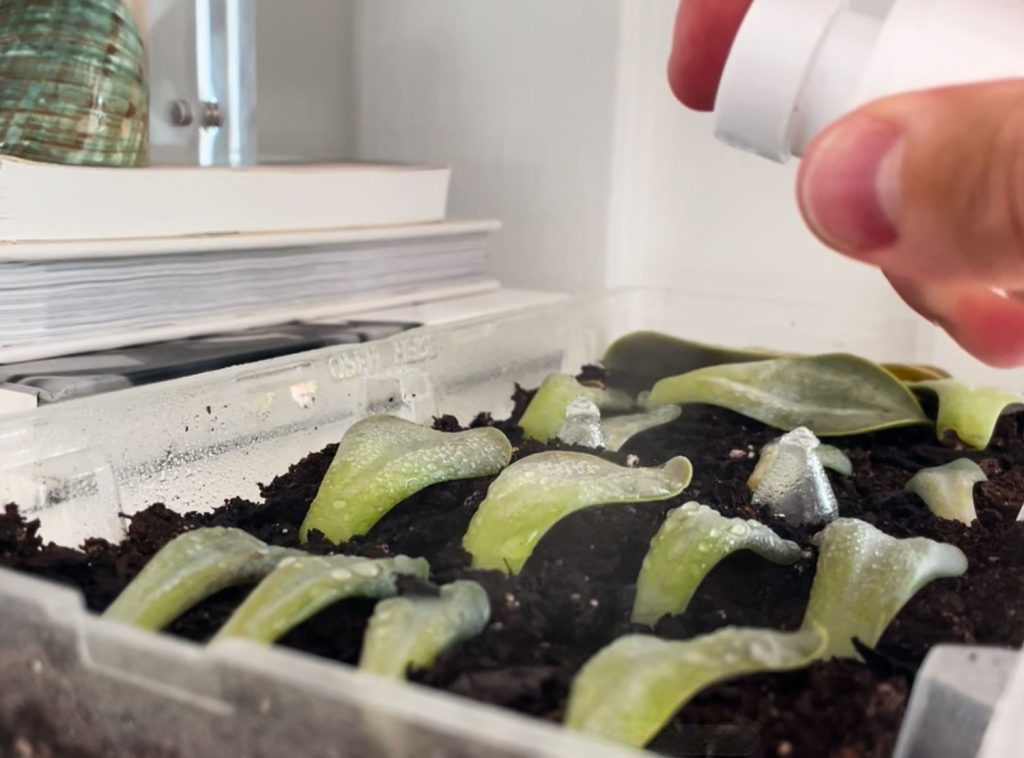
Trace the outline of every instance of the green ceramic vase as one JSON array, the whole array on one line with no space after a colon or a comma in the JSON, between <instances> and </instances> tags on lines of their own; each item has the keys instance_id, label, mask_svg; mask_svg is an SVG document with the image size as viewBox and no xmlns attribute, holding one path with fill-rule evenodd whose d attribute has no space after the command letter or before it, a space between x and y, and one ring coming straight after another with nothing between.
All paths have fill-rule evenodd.
<instances>
[{"instance_id":1,"label":"green ceramic vase","mask_svg":"<svg viewBox=\"0 0 1024 758\"><path fill-rule=\"evenodd\" d=\"M148 101L143 43L133 17L119 0L0 0L0 153L37 161L67 164L130 167L144 165L148 151Z\"/></svg>"}]
</instances>

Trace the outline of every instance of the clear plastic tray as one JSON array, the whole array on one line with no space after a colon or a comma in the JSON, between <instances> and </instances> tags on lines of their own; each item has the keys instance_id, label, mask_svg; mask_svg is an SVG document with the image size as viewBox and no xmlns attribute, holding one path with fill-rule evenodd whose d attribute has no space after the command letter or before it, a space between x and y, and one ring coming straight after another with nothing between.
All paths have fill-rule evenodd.
<instances>
[{"instance_id":1,"label":"clear plastic tray","mask_svg":"<svg viewBox=\"0 0 1024 758\"><path fill-rule=\"evenodd\" d=\"M466 419L480 411L508 412L514 383L536 383L553 370L571 370L598 358L613 339L635 329L654 329L698 339L789 350L850 350L876 358L926 362L932 357L912 344L891 344L894 325L868 315L839 339L811 311L771 302L741 304L656 291L625 291L405 333L380 342L332 348L45 408L0 422L0 502L16 502L42 522L44 538L74 546L90 535L118 539L126 526L122 517L157 501L177 510L214 508L230 496L257 497L259 482L267 482L309 452L337 440L350 424L369 413L388 412L423 422L442 412ZM102 730L108 740L99 752L108 756L145 754L275 756L291 753L325 756L624 756L636 754L584 740L556 727L420 687L380 681L341 665L283 650L239 643L207 648L105 622L85 612L76 593L39 580L0 571L0 675L6 692L22 691L42 698L65 740L73 743L86 724ZM1023 686L1010 684L1007 697L1021 698Z\"/></svg>"}]
</instances>

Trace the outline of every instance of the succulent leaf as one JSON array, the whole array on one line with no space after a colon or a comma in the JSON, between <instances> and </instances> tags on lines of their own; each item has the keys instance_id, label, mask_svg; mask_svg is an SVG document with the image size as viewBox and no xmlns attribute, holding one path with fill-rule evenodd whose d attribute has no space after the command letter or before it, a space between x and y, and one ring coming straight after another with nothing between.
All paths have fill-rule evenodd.
<instances>
[{"instance_id":1,"label":"succulent leaf","mask_svg":"<svg viewBox=\"0 0 1024 758\"><path fill-rule=\"evenodd\" d=\"M820 444L814 448L814 453L823 466L846 476L853 475L853 463L846 454L838 448L827 444ZM759 459L747 482L748 488L752 491L756 491L765 475L769 472L778 458L779 448L779 439L764 445L761 450Z\"/></svg>"},{"instance_id":2,"label":"succulent leaf","mask_svg":"<svg viewBox=\"0 0 1024 758\"><path fill-rule=\"evenodd\" d=\"M683 641L668 641L648 635L632 635L621 637L599 652L586 663L573 681L567 708L566 725L571 729L599 738L641 748L656 735L674 714L698 693L717 682L755 673L785 671L804 667L822 656L826 640L820 629L786 633L770 630L728 627L713 633Z\"/></svg>"},{"instance_id":3,"label":"succulent leaf","mask_svg":"<svg viewBox=\"0 0 1024 758\"><path fill-rule=\"evenodd\" d=\"M896 364L889 363L881 365L898 379L904 382L913 382L943 379L950 377L949 373L939 368L921 364Z\"/></svg>"},{"instance_id":4,"label":"succulent leaf","mask_svg":"<svg viewBox=\"0 0 1024 758\"><path fill-rule=\"evenodd\" d=\"M541 385L520 419L519 425L526 437L541 442L547 442L557 437L566 420L566 412L570 404L579 398L587 399L600 407L603 390L585 386L568 374L556 373L548 376Z\"/></svg>"},{"instance_id":5,"label":"succulent leaf","mask_svg":"<svg viewBox=\"0 0 1024 758\"><path fill-rule=\"evenodd\" d=\"M239 529L233 528L209 527L186 532L167 543L146 565L102 615L107 618L151 630L161 629L204 599L226 588L256 582L273 570L280 561L290 556L303 554L297 550L271 546Z\"/></svg>"},{"instance_id":6,"label":"succulent leaf","mask_svg":"<svg viewBox=\"0 0 1024 758\"><path fill-rule=\"evenodd\" d=\"M619 339L608 348L602 362L608 374L609 384L636 393L649 389L661 379L686 373L709 366L754 361L776 357L777 353L759 350L738 350L690 341L651 331L642 331L629 334Z\"/></svg>"},{"instance_id":7,"label":"succulent leaf","mask_svg":"<svg viewBox=\"0 0 1024 758\"><path fill-rule=\"evenodd\" d=\"M639 575L632 617L634 623L654 625L663 615L683 613L702 581L718 562L734 552L748 550L776 563L785 565L795 563L803 553L798 544L781 538L768 527L756 521L725 517L709 507L691 502L669 512L666 520L652 540Z\"/></svg>"},{"instance_id":8,"label":"succulent leaf","mask_svg":"<svg viewBox=\"0 0 1024 758\"><path fill-rule=\"evenodd\" d=\"M659 468L632 468L621 466L591 455L571 452L546 452L525 457L507 468L491 483L486 497L473 517L463 541L464 548L473 556L473 568L505 570L513 574L518 573L543 535L559 520L582 508L602 504L646 502L663 500L676 496L689 484L692 474L690 462L685 457L676 457Z\"/></svg>"},{"instance_id":9,"label":"succulent leaf","mask_svg":"<svg viewBox=\"0 0 1024 758\"><path fill-rule=\"evenodd\" d=\"M428 486L442 482L495 475L510 462L512 446L500 430L488 427L455 433L440 432L393 416L379 415L369 417L353 425L345 435L300 528L300 539L305 541L311 529L316 529L335 545L370 530L385 514L402 501Z\"/></svg>"},{"instance_id":10,"label":"succulent leaf","mask_svg":"<svg viewBox=\"0 0 1024 758\"><path fill-rule=\"evenodd\" d=\"M396 594L396 578L400 573L426 580L430 568L425 559L402 556L383 559L369 559L343 555L287 557L252 591L217 634L215 639L242 638L268 644L329 605L351 597L383 598Z\"/></svg>"},{"instance_id":11,"label":"succulent leaf","mask_svg":"<svg viewBox=\"0 0 1024 758\"><path fill-rule=\"evenodd\" d=\"M915 383L909 386L916 391L932 393L938 397L937 434L941 440L951 430L966 445L979 450L985 449L990 442L999 418L1007 410L1024 404L1024 395L1013 394L1000 389L991 387L977 388L953 379L942 379Z\"/></svg>"},{"instance_id":12,"label":"succulent leaf","mask_svg":"<svg viewBox=\"0 0 1024 758\"><path fill-rule=\"evenodd\" d=\"M967 569L967 559L958 547L924 538L896 539L861 520L842 518L833 522L812 539L819 548L818 564L803 624L804 628L823 628L828 634L828 656L856 658L857 653L852 641L854 637L867 647L874 647L895 615L921 588L936 579L961 576Z\"/></svg>"},{"instance_id":13,"label":"succulent leaf","mask_svg":"<svg viewBox=\"0 0 1024 758\"><path fill-rule=\"evenodd\" d=\"M612 451L618 451L633 437L643 432L672 422L681 415L681 407L674 405L663 405L654 407L644 412L614 417L604 420L602 426L606 443L605 448Z\"/></svg>"},{"instance_id":14,"label":"succulent leaf","mask_svg":"<svg viewBox=\"0 0 1024 758\"><path fill-rule=\"evenodd\" d=\"M931 512L937 516L970 525L977 517L973 494L975 485L988 479L978 464L968 458L961 458L941 466L923 469L915 474L906 485L906 490L917 494L925 503Z\"/></svg>"},{"instance_id":15,"label":"succulent leaf","mask_svg":"<svg viewBox=\"0 0 1024 758\"><path fill-rule=\"evenodd\" d=\"M395 679L403 679L410 668L421 669L430 667L441 653L483 631L490 617L490 605L486 591L477 582L462 580L441 587L439 597L409 596L391 598L378 603L368 624L359 663L360 668L373 673Z\"/></svg>"},{"instance_id":16,"label":"succulent leaf","mask_svg":"<svg viewBox=\"0 0 1024 758\"><path fill-rule=\"evenodd\" d=\"M820 436L855 434L928 422L913 395L904 384L877 365L852 355L832 354L806 357L784 357L754 362L714 366L658 381L647 400L652 405L702 403L723 407L780 429L789 430L804 426Z\"/></svg>"},{"instance_id":17,"label":"succulent leaf","mask_svg":"<svg viewBox=\"0 0 1024 758\"><path fill-rule=\"evenodd\" d=\"M735 363L743 363L781 357L782 353L758 349L734 349L690 341L651 331L642 331L629 334L619 339L609 347L602 362L607 371L610 384L637 393L648 389L661 379L686 373L705 367ZM881 366L899 379L906 382L946 378L950 375L941 369L925 365L888 363Z\"/></svg>"}]
</instances>

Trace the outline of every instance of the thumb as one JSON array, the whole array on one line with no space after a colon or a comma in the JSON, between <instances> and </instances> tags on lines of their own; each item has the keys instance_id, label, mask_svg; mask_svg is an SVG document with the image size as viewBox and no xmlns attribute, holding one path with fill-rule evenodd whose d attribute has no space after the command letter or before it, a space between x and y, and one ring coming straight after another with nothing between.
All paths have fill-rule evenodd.
<instances>
[{"instance_id":1,"label":"thumb","mask_svg":"<svg viewBox=\"0 0 1024 758\"><path fill-rule=\"evenodd\" d=\"M833 125L812 143L800 171L799 196L802 210L811 228L827 244L848 255L877 266L899 278L1024 290L1024 79L976 85L954 87L896 96L869 104Z\"/></svg>"}]
</instances>

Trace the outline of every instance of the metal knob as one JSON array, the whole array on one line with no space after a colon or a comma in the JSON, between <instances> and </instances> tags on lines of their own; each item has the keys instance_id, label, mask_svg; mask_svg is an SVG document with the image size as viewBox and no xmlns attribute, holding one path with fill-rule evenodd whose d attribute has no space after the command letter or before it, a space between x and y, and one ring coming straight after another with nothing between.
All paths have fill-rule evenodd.
<instances>
[{"instance_id":1,"label":"metal knob","mask_svg":"<svg viewBox=\"0 0 1024 758\"><path fill-rule=\"evenodd\" d=\"M171 103L170 110L170 119L172 124L179 127L186 127L192 124L194 119L193 111L191 105L185 99L177 99Z\"/></svg>"},{"instance_id":2,"label":"metal knob","mask_svg":"<svg viewBox=\"0 0 1024 758\"><path fill-rule=\"evenodd\" d=\"M205 101L201 103L201 126L204 128L217 128L223 125L223 118L219 103L212 101Z\"/></svg>"}]
</instances>

